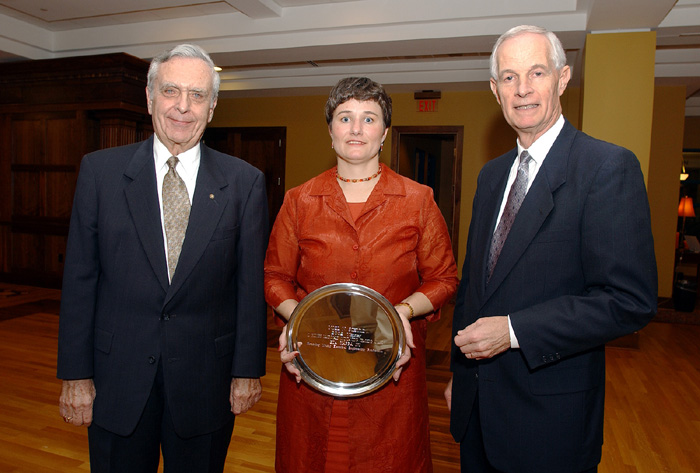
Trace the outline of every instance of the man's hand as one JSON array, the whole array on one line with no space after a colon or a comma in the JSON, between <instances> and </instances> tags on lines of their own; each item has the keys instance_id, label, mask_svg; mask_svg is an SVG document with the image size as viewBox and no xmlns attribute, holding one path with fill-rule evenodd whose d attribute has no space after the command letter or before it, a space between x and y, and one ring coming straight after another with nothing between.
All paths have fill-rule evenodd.
<instances>
[{"instance_id":1,"label":"man's hand","mask_svg":"<svg viewBox=\"0 0 700 473\"><path fill-rule=\"evenodd\" d=\"M231 410L235 415L243 414L247 411L261 398L262 388L261 383L259 378L233 378L231 382L230 396Z\"/></svg>"},{"instance_id":2,"label":"man's hand","mask_svg":"<svg viewBox=\"0 0 700 473\"><path fill-rule=\"evenodd\" d=\"M96 395L93 379L82 379L80 380L63 380L62 384L62 388L59 400L59 411L65 422L69 423L76 426L88 426L92 423L93 407L93 402Z\"/></svg>"},{"instance_id":3,"label":"man's hand","mask_svg":"<svg viewBox=\"0 0 700 473\"><path fill-rule=\"evenodd\" d=\"M490 358L509 349L510 347L510 334L508 320L508 316L497 316L495 317L484 317L479 319L474 323L457 332L454 341L461 351L467 358L476 360Z\"/></svg>"}]
</instances>

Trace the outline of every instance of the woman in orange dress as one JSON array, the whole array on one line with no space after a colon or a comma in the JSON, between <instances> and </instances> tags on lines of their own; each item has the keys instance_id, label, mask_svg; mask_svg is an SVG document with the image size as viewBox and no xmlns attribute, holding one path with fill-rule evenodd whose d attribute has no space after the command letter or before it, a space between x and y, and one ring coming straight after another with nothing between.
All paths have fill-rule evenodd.
<instances>
[{"instance_id":1,"label":"woman in orange dress","mask_svg":"<svg viewBox=\"0 0 700 473\"><path fill-rule=\"evenodd\" d=\"M288 191L272 230L265 263L265 284L266 300L286 323L300 300L309 293L326 285L343 282L360 284L374 289L394 304L406 331L407 344L410 348L399 361L391 381L372 393L354 398L339 398L324 394L300 381L299 373L291 362L296 354L287 351L285 333L280 338L281 359L285 365L281 374L277 415L276 471L280 473L329 472L368 473L409 472L432 472L429 433L425 349L427 322L439 318L439 309L453 294L458 283L457 272L446 224L434 200L431 189L399 175L379 162L379 154L391 122L391 100L380 85L366 78L345 78L333 88L326 105L326 118L333 147L337 155L337 166Z\"/></svg>"}]
</instances>

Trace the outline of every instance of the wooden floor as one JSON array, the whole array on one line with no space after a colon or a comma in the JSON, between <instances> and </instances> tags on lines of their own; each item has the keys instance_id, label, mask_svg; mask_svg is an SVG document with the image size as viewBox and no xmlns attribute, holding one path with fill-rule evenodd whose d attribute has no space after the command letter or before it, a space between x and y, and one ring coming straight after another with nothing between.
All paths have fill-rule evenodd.
<instances>
[{"instance_id":1,"label":"wooden floor","mask_svg":"<svg viewBox=\"0 0 700 473\"><path fill-rule=\"evenodd\" d=\"M639 349L607 348L607 387L605 441L600 473L654 473L658 472L689 473L700 470L700 325L664 323L652 323L639 333ZM0 473L35 473L89 471L86 430L67 426L58 415L57 402L60 384L55 375L59 291L0 284L0 430ZM263 380L264 391L262 400L249 412L237 418L225 472L273 472L274 453L275 412L280 364L274 347L270 347L267 354L268 374ZM428 383L430 400L431 438L435 473L459 472L458 449L449 436L449 417L441 394L449 375L447 368L450 316L446 310L441 321L432 325L428 341ZM277 329L271 325L269 331L270 345L274 344Z\"/></svg>"}]
</instances>

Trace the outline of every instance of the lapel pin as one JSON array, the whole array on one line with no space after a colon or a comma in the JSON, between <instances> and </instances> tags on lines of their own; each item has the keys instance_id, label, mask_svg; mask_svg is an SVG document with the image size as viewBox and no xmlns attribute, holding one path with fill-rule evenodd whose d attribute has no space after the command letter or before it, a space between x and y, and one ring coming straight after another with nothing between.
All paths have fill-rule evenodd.
<instances>
[{"instance_id":1,"label":"lapel pin","mask_svg":"<svg viewBox=\"0 0 700 473\"><path fill-rule=\"evenodd\" d=\"M212 201L215 197L214 194L210 194L209 197Z\"/></svg>"}]
</instances>

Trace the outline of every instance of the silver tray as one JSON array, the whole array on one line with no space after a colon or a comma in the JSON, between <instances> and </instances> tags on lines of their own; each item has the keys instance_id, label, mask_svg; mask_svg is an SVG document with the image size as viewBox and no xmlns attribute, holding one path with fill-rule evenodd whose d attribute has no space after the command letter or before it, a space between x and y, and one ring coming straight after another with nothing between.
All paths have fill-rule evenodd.
<instances>
[{"instance_id":1,"label":"silver tray","mask_svg":"<svg viewBox=\"0 0 700 473\"><path fill-rule=\"evenodd\" d=\"M298 350L300 354L295 358L294 363L300 371L304 381L321 392L338 397L352 397L369 393L381 387L390 379L404 350L405 336L403 325L399 316L392 304L378 292L362 285L347 283L339 283L322 287L307 295L295 308L288 323L287 344L291 351Z\"/></svg>"}]
</instances>

